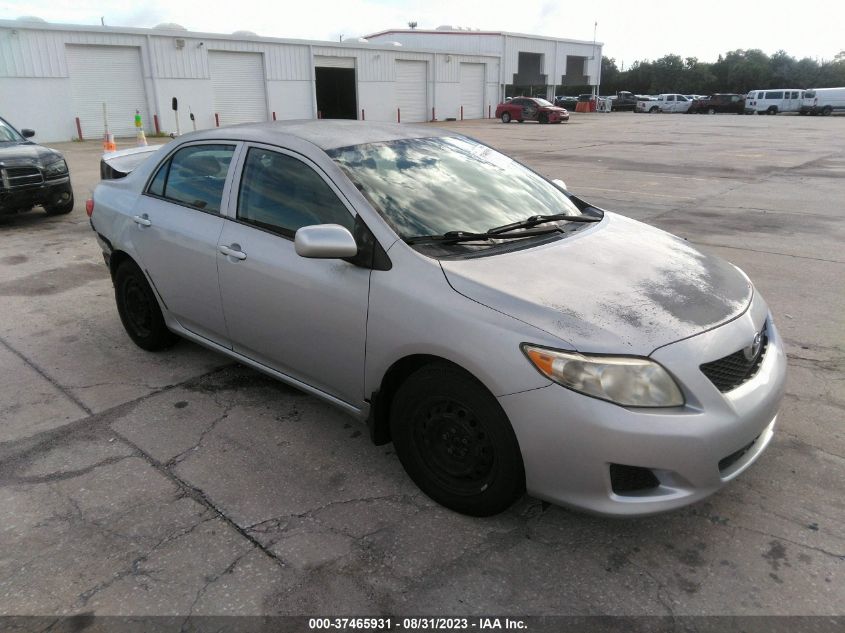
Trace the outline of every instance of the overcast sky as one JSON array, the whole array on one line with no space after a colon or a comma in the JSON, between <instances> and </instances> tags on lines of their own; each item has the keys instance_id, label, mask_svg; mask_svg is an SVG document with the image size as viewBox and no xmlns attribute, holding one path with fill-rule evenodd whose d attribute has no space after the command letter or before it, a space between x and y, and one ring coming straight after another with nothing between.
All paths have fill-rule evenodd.
<instances>
[{"instance_id":1,"label":"overcast sky","mask_svg":"<svg viewBox=\"0 0 845 633\"><path fill-rule=\"evenodd\" d=\"M760 48L770 55L781 48L796 57L808 57L829 60L845 48L845 3L840 0L751 0L713 0L694 2L687 0L626 0L622 1L532 0L467 2L459 0L318 0L311 2L240 0L219 3L212 0L142 0L134 2L112 0L60 2L53 0L0 0L0 20L33 15L54 23L99 24L101 15L107 25L149 28L161 22L176 22L190 30L223 33L246 29L268 37L337 40L339 36L356 37L391 28L406 28L407 21L416 20L419 29L431 29L444 24L589 40L593 39L594 23L598 21L597 40L605 43L604 53L627 67L635 60L655 59L669 52L714 62L719 54L739 48Z\"/></svg>"}]
</instances>

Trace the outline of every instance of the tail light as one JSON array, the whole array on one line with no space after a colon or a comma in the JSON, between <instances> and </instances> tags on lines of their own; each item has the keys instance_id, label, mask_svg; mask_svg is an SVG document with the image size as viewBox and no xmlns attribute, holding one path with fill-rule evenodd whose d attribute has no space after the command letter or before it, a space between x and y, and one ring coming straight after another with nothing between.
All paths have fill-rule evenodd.
<instances>
[{"instance_id":1,"label":"tail light","mask_svg":"<svg viewBox=\"0 0 845 633\"><path fill-rule=\"evenodd\" d=\"M85 206L87 215L89 218L92 216L94 209L94 201L93 197L89 197L86 201Z\"/></svg>"}]
</instances>

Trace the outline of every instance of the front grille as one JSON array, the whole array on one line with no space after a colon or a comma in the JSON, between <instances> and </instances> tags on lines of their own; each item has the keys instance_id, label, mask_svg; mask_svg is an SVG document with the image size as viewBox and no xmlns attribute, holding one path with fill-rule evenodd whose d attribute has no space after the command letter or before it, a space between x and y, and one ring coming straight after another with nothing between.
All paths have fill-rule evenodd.
<instances>
[{"instance_id":1,"label":"front grille","mask_svg":"<svg viewBox=\"0 0 845 633\"><path fill-rule=\"evenodd\" d=\"M31 185L39 185L43 183L43 176L40 170L34 167L8 167L0 170L0 179L5 189Z\"/></svg>"},{"instance_id":2,"label":"front grille","mask_svg":"<svg viewBox=\"0 0 845 633\"><path fill-rule=\"evenodd\" d=\"M743 349L717 360L700 365L700 369L722 393L727 392L738 387L752 378L760 368L767 349L768 341L765 326L761 332L761 344L757 355L749 359L745 356L747 350Z\"/></svg>"}]
</instances>

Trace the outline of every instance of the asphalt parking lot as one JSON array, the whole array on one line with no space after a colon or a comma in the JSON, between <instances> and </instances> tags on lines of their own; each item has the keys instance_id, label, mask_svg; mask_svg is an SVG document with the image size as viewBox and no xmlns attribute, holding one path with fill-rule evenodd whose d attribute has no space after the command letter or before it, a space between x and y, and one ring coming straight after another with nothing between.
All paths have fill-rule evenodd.
<instances>
[{"instance_id":1,"label":"asphalt parking lot","mask_svg":"<svg viewBox=\"0 0 845 633\"><path fill-rule=\"evenodd\" d=\"M520 614L621 615L843 615L845 605L845 117L772 117L614 114L573 115L570 124L551 126L480 121L444 124L511 154L548 176L564 179L570 190L597 204L683 236L696 246L742 266L768 301L790 354L788 391L771 447L747 473L705 502L669 514L638 520L611 520L578 514L525 497L503 515L483 520L457 515L430 502L407 478L390 446L372 446L364 426L332 407L185 341L163 353L149 354L133 346L118 321L108 274L84 213L84 200L98 178L99 144L53 144L67 154L77 198L75 211L65 217L47 217L40 210L0 219L0 505L0 614L55 615L86 613L128 615Z\"/></svg>"}]
</instances>

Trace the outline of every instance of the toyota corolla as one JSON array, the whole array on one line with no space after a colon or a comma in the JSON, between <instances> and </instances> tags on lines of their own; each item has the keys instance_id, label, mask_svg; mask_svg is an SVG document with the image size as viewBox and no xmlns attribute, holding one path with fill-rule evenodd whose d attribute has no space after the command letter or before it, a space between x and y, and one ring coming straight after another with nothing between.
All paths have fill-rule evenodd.
<instances>
[{"instance_id":1,"label":"toyota corolla","mask_svg":"<svg viewBox=\"0 0 845 633\"><path fill-rule=\"evenodd\" d=\"M162 350L183 336L328 401L366 422L375 443L391 442L408 474L431 499L472 516L501 512L526 491L543 500L606 515L644 515L680 507L712 494L759 458L772 437L787 371L783 345L764 299L740 269L658 229L596 207L503 154L470 138L433 128L343 121L308 121L237 126L187 134L162 147L123 178L103 181L86 205L114 283L117 311L130 338L144 350Z\"/></svg>"}]
</instances>

